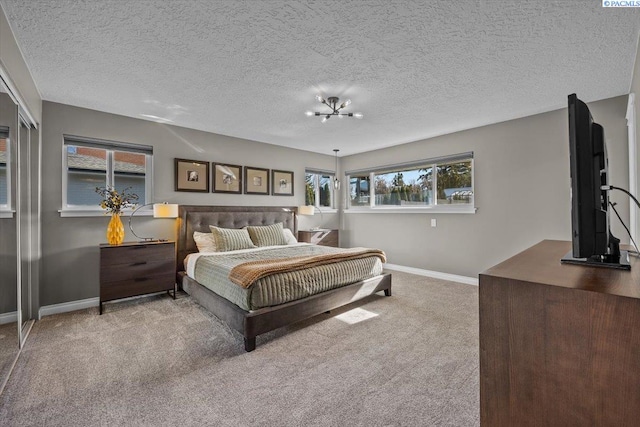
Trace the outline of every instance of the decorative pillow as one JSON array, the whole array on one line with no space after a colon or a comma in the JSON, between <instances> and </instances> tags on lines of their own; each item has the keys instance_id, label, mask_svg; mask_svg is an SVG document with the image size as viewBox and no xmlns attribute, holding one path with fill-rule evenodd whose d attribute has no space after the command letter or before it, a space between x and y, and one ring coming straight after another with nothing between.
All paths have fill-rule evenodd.
<instances>
[{"instance_id":1,"label":"decorative pillow","mask_svg":"<svg viewBox=\"0 0 640 427\"><path fill-rule=\"evenodd\" d=\"M199 252L216 252L217 250L216 243L214 237L212 233L206 233L195 231L193 235L194 240Z\"/></svg>"},{"instance_id":2,"label":"decorative pillow","mask_svg":"<svg viewBox=\"0 0 640 427\"><path fill-rule=\"evenodd\" d=\"M298 242L293 233L289 228L285 228L284 227L283 232L285 239L287 245L292 245L298 243Z\"/></svg>"},{"instance_id":3,"label":"decorative pillow","mask_svg":"<svg viewBox=\"0 0 640 427\"><path fill-rule=\"evenodd\" d=\"M246 228L250 236L252 242L258 247L267 246L286 245L287 243L284 236L282 223L277 223L266 226L247 226Z\"/></svg>"},{"instance_id":4,"label":"decorative pillow","mask_svg":"<svg viewBox=\"0 0 640 427\"><path fill-rule=\"evenodd\" d=\"M222 252L245 249L254 248L255 246L252 242L249 233L246 229L232 229L222 228L214 226L210 226L218 252Z\"/></svg>"}]
</instances>

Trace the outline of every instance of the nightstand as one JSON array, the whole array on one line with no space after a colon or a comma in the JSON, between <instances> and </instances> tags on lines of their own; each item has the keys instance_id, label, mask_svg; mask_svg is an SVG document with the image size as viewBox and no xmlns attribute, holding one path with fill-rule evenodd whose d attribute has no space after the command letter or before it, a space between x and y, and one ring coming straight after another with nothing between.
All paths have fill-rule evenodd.
<instances>
[{"instance_id":1,"label":"nightstand","mask_svg":"<svg viewBox=\"0 0 640 427\"><path fill-rule=\"evenodd\" d=\"M310 243L318 245L334 247L339 247L339 230L335 229L321 229L317 230L298 230L298 241L303 242Z\"/></svg>"},{"instance_id":2,"label":"nightstand","mask_svg":"<svg viewBox=\"0 0 640 427\"><path fill-rule=\"evenodd\" d=\"M102 314L102 302L150 293L173 290L173 299L176 297L175 279L176 275L175 241L161 241L159 242L139 242L125 243L115 246L104 244L100 244L100 314Z\"/></svg>"}]
</instances>

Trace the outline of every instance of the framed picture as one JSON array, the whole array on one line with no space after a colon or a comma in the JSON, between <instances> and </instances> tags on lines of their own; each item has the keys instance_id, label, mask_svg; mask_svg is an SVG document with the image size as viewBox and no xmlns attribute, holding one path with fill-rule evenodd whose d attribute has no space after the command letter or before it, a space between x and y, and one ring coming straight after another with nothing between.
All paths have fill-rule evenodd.
<instances>
[{"instance_id":1,"label":"framed picture","mask_svg":"<svg viewBox=\"0 0 640 427\"><path fill-rule=\"evenodd\" d=\"M294 196L294 172L288 171L272 170L272 195L290 196Z\"/></svg>"},{"instance_id":2,"label":"framed picture","mask_svg":"<svg viewBox=\"0 0 640 427\"><path fill-rule=\"evenodd\" d=\"M212 176L212 191L218 193L227 193L242 194L242 167L243 166L217 163L213 163L212 166L213 171Z\"/></svg>"},{"instance_id":3,"label":"framed picture","mask_svg":"<svg viewBox=\"0 0 640 427\"><path fill-rule=\"evenodd\" d=\"M175 161L175 191L204 192L209 192L209 162L203 162L195 160L180 159L176 158Z\"/></svg>"},{"instance_id":4,"label":"framed picture","mask_svg":"<svg viewBox=\"0 0 640 427\"><path fill-rule=\"evenodd\" d=\"M269 169L249 167L245 166L244 171L244 193L248 194L269 195Z\"/></svg>"}]
</instances>

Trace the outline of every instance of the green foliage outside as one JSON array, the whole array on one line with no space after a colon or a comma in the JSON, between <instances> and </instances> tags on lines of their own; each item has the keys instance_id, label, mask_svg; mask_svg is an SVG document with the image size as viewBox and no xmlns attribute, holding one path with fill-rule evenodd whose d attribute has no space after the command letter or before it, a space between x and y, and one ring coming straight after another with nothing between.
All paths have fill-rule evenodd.
<instances>
[{"instance_id":1,"label":"green foliage outside","mask_svg":"<svg viewBox=\"0 0 640 427\"><path fill-rule=\"evenodd\" d=\"M312 174L305 174L305 205L309 205L314 206L315 204L314 177L316 176Z\"/></svg>"},{"instance_id":2,"label":"green foliage outside","mask_svg":"<svg viewBox=\"0 0 640 427\"><path fill-rule=\"evenodd\" d=\"M402 172L398 172L389 180L389 174L383 174L375 176L375 192L377 205L400 205L404 202L414 204L428 204L432 190L434 167L418 169L420 174L417 180L407 183ZM445 189L471 188L471 161L464 161L455 163L439 165L435 167L437 175L437 200L447 200ZM459 200L463 201L468 200L468 196L453 194L452 201Z\"/></svg>"}]
</instances>

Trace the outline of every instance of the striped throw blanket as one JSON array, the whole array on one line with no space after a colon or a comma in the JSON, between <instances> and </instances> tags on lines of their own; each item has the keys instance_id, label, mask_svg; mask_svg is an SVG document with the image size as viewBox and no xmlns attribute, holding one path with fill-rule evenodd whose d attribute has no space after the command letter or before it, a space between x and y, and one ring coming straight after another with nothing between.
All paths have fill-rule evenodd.
<instances>
[{"instance_id":1,"label":"striped throw blanket","mask_svg":"<svg viewBox=\"0 0 640 427\"><path fill-rule=\"evenodd\" d=\"M283 259L271 259L252 261L246 262L235 266L229 273L229 279L234 283L244 288L248 288L252 284L258 280L271 274L294 271L332 263L341 261L371 257L374 256L380 258L383 263L386 262L386 257L384 252L378 249L362 248L352 248L350 249L345 249L339 253L331 253L308 256L294 257Z\"/></svg>"}]
</instances>

